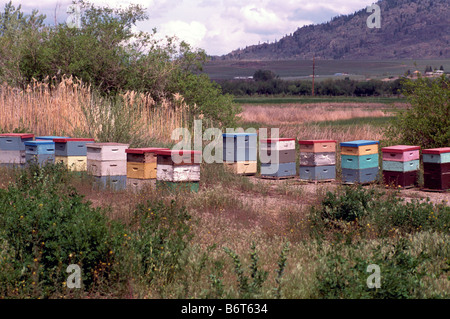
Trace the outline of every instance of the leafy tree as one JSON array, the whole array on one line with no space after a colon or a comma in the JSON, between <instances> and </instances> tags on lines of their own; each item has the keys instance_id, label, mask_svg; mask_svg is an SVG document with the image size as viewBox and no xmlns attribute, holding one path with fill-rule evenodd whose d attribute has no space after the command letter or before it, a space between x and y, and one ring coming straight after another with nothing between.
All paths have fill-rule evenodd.
<instances>
[{"instance_id":1,"label":"leafy tree","mask_svg":"<svg viewBox=\"0 0 450 319\"><path fill-rule=\"evenodd\" d=\"M127 90L149 93L156 103L166 100L174 101L174 94L181 94L194 116L202 114L211 120L215 124L231 126L235 125L235 116L240 109L232 102L231 96L223 96L221 87L212 82L204 75L197 75L208 58L202 49L195 49L174 37L169 37L162 41L155 37L156 32L134 32L133 28L137 22L149 19L141 5L131 5L125 8L99 7L82 0L74 3L80 7L81 19L80 28L71 27L65 23L54 26L43 25L44 16L35 11L30 15L25 15L10 3L5 6L5 13L0 15L0 81L6 81L11 85L24 87L34 79L38 80L49 79L56 82L64 76L71 75L91 84L104 95L116 95Z\"/></svg>"},{"instance_id":2,"label":"leafy tree","mask_svg":"<svg viewBox=\"0 0 450 319\"><path fill-rule=\"evenodd\" d=\"M415 80L405 79L403 92L408 99L411 106L405 110L400 111L386 131L386 135L392 143L396 143L421 146L423 148L431 148L448 146L450 142L450 84L449 79L444 76L434 80L422 78Z\"/></svg>"},{"instance_id":3,"label":"leafy tree","mask_svg":"<svg viewBox=\"0 0 450 319\"><path fill-rule=\"evenodd\" d=\"M260 69L254 72L253 79L256 81L270 81L276 78L276 74L273 72L269 70L262 70Z\"/></svg>"}]
</instances>

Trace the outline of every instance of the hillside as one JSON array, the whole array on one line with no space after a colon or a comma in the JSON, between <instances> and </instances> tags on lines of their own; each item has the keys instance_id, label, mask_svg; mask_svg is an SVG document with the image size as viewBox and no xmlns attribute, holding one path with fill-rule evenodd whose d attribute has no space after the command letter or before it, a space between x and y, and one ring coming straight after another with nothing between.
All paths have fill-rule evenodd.
<instances>
[{"instance_id":1,"label":"hillside","mask_svg":"<svg viewBox=\"0 0 450 319\"><path fill-rule=\"evenodd\" d=\"M244 49L239 49L220 57L215 57L216 60L247 60L312 59L313 55L320 59L400 59L404 58L425 59L443 59L450 58L450 24L448 18L450 12L448 0L384 0L377 2L381 9L381 28L368 28L366 22L371 13L366 13L366 7L350 15L334 17L331 21L322 24L305 26L273 43L267 43L249 46Z\"/></svg>"}]
</instances>

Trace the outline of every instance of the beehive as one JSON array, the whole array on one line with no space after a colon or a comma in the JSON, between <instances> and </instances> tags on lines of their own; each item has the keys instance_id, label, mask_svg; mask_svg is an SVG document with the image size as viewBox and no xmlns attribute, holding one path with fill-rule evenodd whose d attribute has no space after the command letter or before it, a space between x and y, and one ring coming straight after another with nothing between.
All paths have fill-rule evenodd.
<instances>
[{"instance_id":1,"label":"beehive","mask_svg":"<svg viewBox=\"0 0 450 319\"><path fill-rule=\"evenodd\" d=\"M370 183L376 181L379 171L378 141L366 140L354 140L356 141L340 142L341 152L342 182L351 184L360 183Z\"/></svg>"},{"instance_id":2,"label":"beehive","mask_svg":"<svg viewBox=\"0 0 450 319\"><path fill-rule=\"evenodd\" d=\"M225 133L223 136L223 156L224 166L228 169L237 174L253 175L257 173L257 133Z\"/></svg>"},{"instance_id":3,"label":"beehive","mask_svg":"<svg viewBox=\"0 0 450 319\"><path fill-rule=\"evenodd\" d=\"M54 163L55 159L55 143L51 140L37 140L35 141L28 141L24 142L25 146L25 150L26 160L27 163L36 163L39 165L44 165L48 163Z\"/></svg>"},{"instance_id":4,"label":"beehive","mask_svg":"<svg viewBox=\"0 0 450 319\"><path fill-rule=\"evenodd\" d=\"M295 142L295 138L271 138L269 139L264 139L260 141L261 178L288 178L296 176L296 163Z\"/></svg>"},{"instance_id":5,"label":"beehive","mask_svg":"<svg viewBox=\"0 0 450 319\"><path fill-rule=\"evenodd\" d=\"M201 151L173 150L162 150L156 150L157 157L156 178L157 179L156 186L163 188L168 188L172 190L185 187L187 187L186 185L190 185L188 188L194 191L198 191L198 185L192 189L190 183L198 183L200 180L200 163L199 158L201 155ZM173 183L183 184L184 183L188 183L183 186L174 184Z\"/></svg>"},{"instance_id":6,"label":"beehive","mask_svg":"<svg viewBox=\"0 0 450 319\"><path fill-rule=\"evenodd\" d=\"M424 189L445 191L450 189L450 147L444 147L442 148L426 149L422 151L423 156L424 176Z\"/></svg>"},{"instance_id":7,"label":"beehive","mask_svg":"<svg viewBox=\"0 0 450 319\"><path fill-rule=\"evenodd\" d=\"M26 164L25 141L32 141L34 138L34 134L10 133L0 134L0 166L5 167L22 167Z\"/></svg>"},{"instance_id":8,"label":"beehive","mask_svg":"<svg viewBox=\"0 0 450 319\"><path fill-rule=\"evenodd\" d=\"M135 191L139 191L140 190L147 185L152 186L156 185L155 181L157 176L157 157L156 150L170 150L166 148L155 148L149 147L147 148L129 148L125 150L126 154L127 166L126 170L127 172L127 187Z\"/></svg>"},{"instance_id":9,"label":"beehive","mask_svg":"<svg viewBox=\"0 0 450 319\"><path fill-rule=\"evenodd\" d=\"M299 143L300 152L299 161L300 166L299 169L299 175L301 180L314 181L335 180L336 176L336 140L300 140Z\"/></svg>"},{"instance_id":10,"label":"beehive","mask_svg":"<svg viewBox=\"0 0 450 319\"><path fill-rule=\"evenodd\" d=\"M0 134L0 151L25 151L25 142L34 140L34 134L24 133L3 133L5 134Z\"/></svg>"},{"instance_id":11,"label":"beehive","mask_svg":"<svg viewBox=\"0 0 450 319\"><path fill-rule=\"evenodd\" d=\"M94 139L86 138L53 138L55 145L55 163L62 162L69 170L78 171L87 171L87 144L96 142Z\"/></svg>"},{"instance_id":12,"label":"beehive","mask_svg":"<svg viewBox=\"0 0 450 319\"><path fill-rule=\"evenodd\" d=\"M90 143L86 145L87 151L87 169L88 173L96 177L102 177L100 178L96 178L98 187L109 187L114 190L118 190L126 188L127 171L126 150L129 146L129 144L117 143L113 143ZM110 177L109 179L105 177Z\"/></svg>"}]
</instances>

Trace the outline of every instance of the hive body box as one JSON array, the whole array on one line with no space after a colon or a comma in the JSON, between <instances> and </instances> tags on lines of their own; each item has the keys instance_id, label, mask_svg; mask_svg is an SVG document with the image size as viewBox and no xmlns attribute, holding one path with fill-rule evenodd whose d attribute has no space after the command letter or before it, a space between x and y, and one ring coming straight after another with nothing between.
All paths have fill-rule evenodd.
<instances>
[{"instance_id":1,"label":"hive body box","mask_svg":"<svg viewBox=\"0 0 450 319\"><path fill-rule=\"evenodd\" d=\"M169 150L156 150L157 157L156 180L156 187L161 189L176 190L183 189L195 192L198 192L198 184L200 180L200 163L199 158L201 155L201 151L173 150Z\"/></svg>"},{"instance_id":2,"label":"hive body box","mask_svg":"<svg viewBox=\"0 0 450 319\"><path fill-rule=\"evenodd\" d=\"M130 148L125 150L126 154L126 162L127 180L127 187L135 191L139 191L145 187L154 187L156 184L156 177L157 159L156 150L169 150L166 148Z\"/></svg>"},{"instance_id":3,"label":"hive body box","mask_svg":"<svg viewBox=\"0 0 450 319\"><path fill-rule=\"evenodd\" d=\"M25 142L34 140L34 134L14 133L5 133L0 135L0 165L7 167L22 167L26 163Z\"/></svg>"},{"instance_id":4,"label":"hive body box","mask_svg":"<svg viewBox=\"0 0 450 319\"><path fill-rule=\"evenodd\" d=\"M424 189L445 191L450 189L450 147L445 147L443 148L426 149L421 153L423 154L424 176Z\"/></svg>"},{"instance_id":5,"label":"hive body box","mask_svg":"<svg viewBox=\"0 0 450 319\"><path fill-rule=\"evenodd\" d=\"M114 190L126 189L127 171L127 164L125 151L129 146L129 144L115 143L91 143L86 145L87 149L87 169L88 173L94 176L98 186L102 188L109 187Z\"/></svg>"},{"instance_id":6,"label":"hive body box","mask_svg":"<svg viewBox=\"0 0 450 319\"><path fill-rule=\"evenodd\" d=\"M253 175L257 173L257 133L225 133L223 136L223 153L224 167L228 170L236 174L249 175Z\"/></svg>"},{"instance_id":7,"label":"hive body box","mask_svg":"<svg viewBox=\"0 0 450 319\"><path fill-rule=\"evenodd\" d=\"M69 169L75 171L87 171L87 144L94 143L95 139L83 138L52 138L55 143L55 162L58 163L60 162Z\"/></svg>"},{"instance_id":8,"label":"hive body box","mask_svg":"<svg viewBox=\"0 0 450 319\"><path fill-rule=\"evenodd\" d=\"M271 138L269 139L260 140L261 178L289 178L297 176L296 175L295 138Z\"/></svg>"},{"instance_id":9,"label":"hive body box","mask_svg":"<svg viewBox=\"0 0 450 319\"><path fill-rule=\"evenodd\" d=\"M299 176L301 180L314 181L335 180L336 176L336 140L299 140L300 150L300 159Z\"/></svg>"},{"instance_id":10,"label":"hive body box","mask_svg":"<svg viewBox=\"0 0 450 319\"><path fill-rule=\"evenodd\" d=\"M370 183L376 181L378 175L379 169L378 141L366 140L354 140L356 141L340 142L341 150L342 183L346 184L365 183Z\"/></svg>"},{"instance_id":11,"label":"hive body box","mask_svg":"<svg viewBox=\"0 0 450 319\"><path fill-rule=\"evenodd\" d=\"M34 140L34 134L22 133L3 133L5 134L0 134L0 150L3 151L9 150L12 151L25 151L25 142Z\"/></svg>"},{"instance_id":12,"label":"hive body box","mask_svg":"<svg viewBox=\"0 0 450 319\"><path fill-rule=\"evenodd\" d=\"M30 141L24 142L25 146L25 150L26 160L27 163L36 163L39 165L44 165L48 163L54 163L55 159L55 143L51 140L37 140L35 141Z\"/></svg>"}]
</instances>

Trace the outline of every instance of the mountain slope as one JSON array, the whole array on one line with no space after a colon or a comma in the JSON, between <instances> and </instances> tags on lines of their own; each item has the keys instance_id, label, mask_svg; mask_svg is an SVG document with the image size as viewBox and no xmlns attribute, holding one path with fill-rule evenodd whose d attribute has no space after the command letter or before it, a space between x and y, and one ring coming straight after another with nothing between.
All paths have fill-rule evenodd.
<instances>
[{"instance_id":1,"label":"mountain slope","mask_svg":"<svg viewBox=\"0 0 450 319\"><path fill-rule=\"evenodd\" d=\"M428 59L436 58L441 59L450 58L450 41L449 0L384 0L377 2L381 9L381 28L368 29L366 21L370 14L366 12L366 7L350 15L335 17L331 21L317 25L311 25L300 28L291 35L284 37L275 43L250 46L244 49L239 49L216 59L251 60L302 59L312 59L313 55L323 59L396 59L405 58Z\"/></svg>"}]
</instances>

